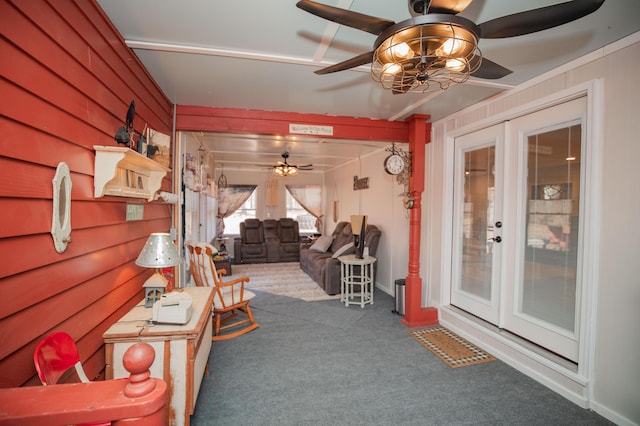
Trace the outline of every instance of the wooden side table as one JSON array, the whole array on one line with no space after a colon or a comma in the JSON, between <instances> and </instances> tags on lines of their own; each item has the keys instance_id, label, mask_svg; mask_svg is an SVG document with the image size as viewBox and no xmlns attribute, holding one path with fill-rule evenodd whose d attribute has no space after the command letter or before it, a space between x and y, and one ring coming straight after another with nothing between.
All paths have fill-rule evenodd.
<instances>
[{"instance_id":1,"label":"wooden side table","mask_svg":"<svg viewBox=\"0 0 640 426\"><path fill-rule=\"evenodd\" d=\"M223 269L226 270L226 274L227 276L232 275L232 270L231 261L229 257L225 258L227 259L216 260L214 259L213 261L217 270Z\"/></svg>"},{"instance_id":2,"label":"wooden side table","mask_svg":"<svg viewBox=\"0 0 640 426\"><path fill-rule=\"evenodd\" d=\"M189 425L200 387L207 365L212 342L212 308L214 292L212 287L186 287L181 290L193 297L193 313L188 323L183 325L163 324L154 324L150 322L152 315L152 308L144 308L144 299L104 333L106 365L106 378L110 379L130 376L122 364L124 352L135 343L145 341L155 349L155 359L150 369L152 377L164 379L167 384L167 394L170 399L167 405L167 424L172 425Z\"/></svg>"},{"instance_id":3,"label":"wooden side table","mask_svg":"<svg viewBox=\"0 0 640 426\"><path fill-rule=\"evenodd\" d=\"M373 297L374 289L374 271L373 267L377 259L372 256L366 256L362 259L358 259L354 254L337 257L341 263L341 300L347 307L352 304L359 305L364 308L365 304L369 304L373 305L374 301ZM355 292L355 287L359 287L359 292ZM357 296L358 300L354 300Z\"/></svg>"}]
</instances>

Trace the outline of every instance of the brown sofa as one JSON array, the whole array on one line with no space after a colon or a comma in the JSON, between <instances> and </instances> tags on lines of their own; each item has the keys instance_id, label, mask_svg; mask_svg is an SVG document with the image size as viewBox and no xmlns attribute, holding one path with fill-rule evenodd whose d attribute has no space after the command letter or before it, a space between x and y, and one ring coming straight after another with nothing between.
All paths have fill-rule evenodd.
<instances>
[{"instance_id":1,"label":"brown sofa","mask_svg":"<svg viewBox=\"0 0 640 426\"><path fill-rule=\"evenodd\" d=\"M341 248L345 247L354 241L350 222L339 222L331 235L332 241L329 247L326 251L318 251L317 246L315 250L311 244L303 245L300 251L300 267L306 273L328 294L336 294L340 293L341 285L341 265L336 256L344 254L350 254L354 253L353 247L349 247L343 253L337 253ZM381 231L375 225L368 225L365 234L365 247L368 247L370 256L375 256L381 235ZM375 272L377 262L373 267Z\"/></svg>"},{"instance_id":2,"label":"brown sofa","mask_svg":"<svg viewBox=\"0 0 640 426\"><path fill-rule=\"evenodd\" d=\"M262 221L258 219L247 219L240 224L240 237L234 239L234 263L263 263L286 262L299 262L300 241L298 221L288 218L282 218L278 220L268 219Z\"/></svg>"}]
</instances>

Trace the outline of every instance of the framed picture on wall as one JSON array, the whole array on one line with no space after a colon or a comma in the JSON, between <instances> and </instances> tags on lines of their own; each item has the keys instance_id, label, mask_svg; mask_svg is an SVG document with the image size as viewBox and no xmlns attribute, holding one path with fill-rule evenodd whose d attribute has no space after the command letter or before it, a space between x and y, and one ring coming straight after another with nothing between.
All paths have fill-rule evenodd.
<instances>
[{"instance_id":1,"label":"framed picture on wall","mask_svg":"<svg viewBox=\"0 0 640 426\"><path fill-rule=\"evenodd\" d=\"M171 153L171 140L169 135L166 135L158 131L152 129L148 129L147 134L147 156L151 159L164 166L170 169Z\"/></svg>"}]
</instances>

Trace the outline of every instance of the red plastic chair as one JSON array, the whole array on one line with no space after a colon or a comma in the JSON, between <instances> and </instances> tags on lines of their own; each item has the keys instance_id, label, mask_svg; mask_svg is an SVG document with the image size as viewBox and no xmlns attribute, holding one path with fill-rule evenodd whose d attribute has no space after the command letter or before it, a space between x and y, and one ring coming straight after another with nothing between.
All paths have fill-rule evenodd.
<instances>
[{"instance_id":1,"label":"red plastic chair","mask_svg":"<svg viewBox=\"0 0 640 426\"><path fill-rule=\"evenodd\" d=\"M64 332L56 332L47 336L39 343L34 352L34 364L39 377L43 385L55 385L63 374L73 367L81 381L86 383L90 382L85 373L80 360L77 348L73 339L70 335ZM112 424L111 422L102 422L79 425L77 426L108 426Z\"/></svg>"},{"instance_id":2,"label":"red plastic chair","mask_svg":"<svg viewBox=\"0 0 640 426\"><path fill-rule=\"evenodd\" d=\"M74 341L71 336L64 332L55 332L44 338L37 346L34 353L34 363L39 377L43 385L56 384L62 375L71 368L74 367L81 382L89 382L81 364L78 352Z\"/></svg>"}]
</instances>

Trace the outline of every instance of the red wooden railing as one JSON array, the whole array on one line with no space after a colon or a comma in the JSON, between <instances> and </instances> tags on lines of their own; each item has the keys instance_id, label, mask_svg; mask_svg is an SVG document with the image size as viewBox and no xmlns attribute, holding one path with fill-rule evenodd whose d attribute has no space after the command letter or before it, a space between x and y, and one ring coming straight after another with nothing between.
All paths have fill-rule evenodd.
<instances>
[{"instance_id":1,"label":"red wooden railing","mask_svg":"<svg viewBox=\"0 0 640 426\"><path fill-rule=\"evenodd\" d=\"M166 384L162 379L151 378L149 369L155 357L155 352L151 346L143 342L131 346L123 355L123 365L130 374L129 378L125 379L54 385L0 389L0 425L34 425L45 426L79 424L111 422L114 426L164 425L166 418Z\"/></svg>"}]
</instances>

